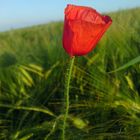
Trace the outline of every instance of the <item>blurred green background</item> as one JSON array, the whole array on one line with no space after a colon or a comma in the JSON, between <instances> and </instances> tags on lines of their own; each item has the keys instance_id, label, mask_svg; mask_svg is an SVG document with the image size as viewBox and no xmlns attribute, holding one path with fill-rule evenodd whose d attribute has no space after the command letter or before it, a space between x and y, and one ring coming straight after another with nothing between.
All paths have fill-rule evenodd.
<instances>
[{"instance_id":1,"label":"blurred green background","mask_svg":"<svg viewBox=\"0 0 140 140\"><path fill-rule=\"evenodd\" d=\"M70 90L70 110L67 123L66 132L67 140L115 140L119 139L124 140L136 140L140 139L140 56L140 8L136 8L129 10L123 10L116 12L109 13L108 15L112 17L113 23L110 28L98 44L95 50L88 55L81 57L77 57L74 66ZM64 104L64 81L67 64L69 60L69 56L64 51L62 47L62 40L63 22L53 22L46 25L42 25L29 28L21 29L0 33L0 140L59 140L61 135L63 120L63 116L64 112L63 108Z\"/></svg>"}]
</instances>

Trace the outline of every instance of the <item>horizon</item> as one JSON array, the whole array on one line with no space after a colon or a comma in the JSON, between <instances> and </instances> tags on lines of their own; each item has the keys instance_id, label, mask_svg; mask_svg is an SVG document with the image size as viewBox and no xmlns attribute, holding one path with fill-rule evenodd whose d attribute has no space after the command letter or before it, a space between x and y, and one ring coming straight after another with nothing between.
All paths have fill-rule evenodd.
<instances>
[{"instance_id":1,"label":"horizon","mask_svg":"<svg viewBox=\"0 0 140 140\"><path fill-rule=\"evenodd\" d=\"M138 0L129 0L125 1L119 0L115 3L116 2L112 3L111 4L112 0L106 0L106 3L105 1L97 0L92 1L90 0L81 0L77 1L73 0L62 0L59 3L54 0L48 2L44 0L41 2L38 0L14 0L11 2L10 0L6 0L3 2L4 1L0 1L0 18L1 16L0 25L0 32L8 31L9 30L21 28L30 27L35 25L46 24L50 22L57 21L63 21L64 15L64 8L65 8L67 4L71 3L72 4L78 5L89 6L94 8L101 13L104 12L113 12L121 10L128 9L136 8L140 7L140 1ZM56 3L58 4L53 4Z\"/></svg>"}]
</instances>

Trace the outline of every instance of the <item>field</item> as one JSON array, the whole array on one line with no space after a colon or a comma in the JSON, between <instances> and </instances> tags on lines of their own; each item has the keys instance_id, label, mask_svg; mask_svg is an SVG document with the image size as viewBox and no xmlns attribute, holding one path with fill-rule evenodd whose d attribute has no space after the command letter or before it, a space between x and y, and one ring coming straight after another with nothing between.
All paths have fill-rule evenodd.
<instances>
[{"instance_id":1,"label":"field","mask_svg":"<svg viewBox=\"0 0 140 140\"><path fill-rule=\"evenodd\" d=\"M134 8L136 9L124 10L108 14L113 18L113 23L110 28L98 44L95 50L88 55L76 58L74 65L70 87L70 107L69 114L66 126L66 136L67 140L115 140L119 139L124 140L136 140L140 139L140 13L140 8ZM69 61L69 57L64 51L62 47L62 40L63 22L56 22L43 25L0 33L0 140L57 140L61 139L62 128L64 115L64 107L65 103L64 92L65 78L66 68Z\"/></svg>"}]
</instances>

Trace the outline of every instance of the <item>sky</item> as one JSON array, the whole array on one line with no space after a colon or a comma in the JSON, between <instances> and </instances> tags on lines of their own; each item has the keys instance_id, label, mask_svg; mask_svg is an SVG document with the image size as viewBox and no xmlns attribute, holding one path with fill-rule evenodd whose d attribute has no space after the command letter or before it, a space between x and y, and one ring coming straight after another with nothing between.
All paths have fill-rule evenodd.
<instances>
[{"instance_id":1,"label":"sky","mask_svg":"<svg viewBox=\"0 0 140 140\"><path fill-rule=\"evenodd\" d=\"M140 0L0 0L0 31L4 31L12 29L25 27L34 25L47 23L53 21L63 20L64 16L64 8L65 8L67 4L74 4L78 5L89 6L95 8L97 11L102 12L107 12L114 11L122 9L137 7L140 7Z\"/></svg>"}]
</instances>

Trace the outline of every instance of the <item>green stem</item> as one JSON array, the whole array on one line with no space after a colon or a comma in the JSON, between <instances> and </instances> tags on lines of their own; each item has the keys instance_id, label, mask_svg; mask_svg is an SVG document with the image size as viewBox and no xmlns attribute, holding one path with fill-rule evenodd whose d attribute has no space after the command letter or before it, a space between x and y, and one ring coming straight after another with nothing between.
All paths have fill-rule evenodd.
<instances>
[{"instance_id":1,"label":"green stem","mask_svg":"<svg viewBox=\"0 0 140 140\"><path fill-rule=\"evenodd\" d=\"M68 66L65 79L65 93L64 91L65 101L66 101L65 104L65 111L63 124L62 133L62 140L65 140L65 134L66 126L66 122L68 117L69 109L69 94L70 84L71 78L72 70L74 63L75 56L74 58L73 56L70 60L69 66Z\"/></svg>"}]
</instances>

